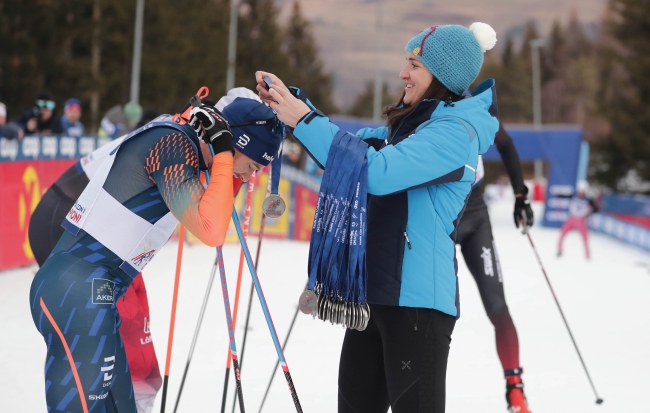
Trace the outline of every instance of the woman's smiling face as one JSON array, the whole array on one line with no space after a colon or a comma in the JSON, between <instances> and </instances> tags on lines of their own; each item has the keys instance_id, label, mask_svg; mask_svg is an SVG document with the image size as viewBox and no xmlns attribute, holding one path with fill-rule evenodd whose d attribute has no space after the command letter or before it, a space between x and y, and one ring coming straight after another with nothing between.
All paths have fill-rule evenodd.
<instances>
[{"instance_id":1,"label":"woman's smiling face","mask_svg":"<svg viewBox=\"0 0 650 413\"><path fill-rule=\"evenodd\" d=\"M407 52L406 58L407 62L405 67L400 73L400 79L402 79L406 82L405 89L405 93L403 101L405 105L410 105L419 102L430 85L433 79L433 75L413 52Z\"/></svg>"}]
</instances>

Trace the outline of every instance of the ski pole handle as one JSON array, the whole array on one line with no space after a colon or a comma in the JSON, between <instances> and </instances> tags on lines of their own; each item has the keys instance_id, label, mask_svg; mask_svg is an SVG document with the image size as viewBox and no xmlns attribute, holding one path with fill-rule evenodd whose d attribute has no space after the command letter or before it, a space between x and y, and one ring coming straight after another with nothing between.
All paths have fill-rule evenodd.
<instances>
[{"instance_id":1,"label":"ski pole handle","mask_svg":"<svg viewBox=\"0 0 650 413\"><path fill-rule=\"evenodd\" d=\"M202 86L197 92L189 101L189 105L182 114L176 114L172 117L172 121L176 123L182 124L186 123L189 119L192 108L200 106L201 102L201 99L206 98L209 94L209 90L206 86Z\"/></svg>"}]
</instances>

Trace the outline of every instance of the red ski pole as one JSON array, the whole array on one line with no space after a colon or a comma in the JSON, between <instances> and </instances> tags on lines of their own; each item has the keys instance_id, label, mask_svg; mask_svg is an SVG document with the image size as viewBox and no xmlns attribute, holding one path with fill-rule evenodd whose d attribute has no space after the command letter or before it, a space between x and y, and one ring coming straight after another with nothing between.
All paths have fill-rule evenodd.
<instances>
[{"instance_id":1,"label":"red ski pole","mask_svg":"<svg viewBox=\"0 0 650 413\"><path fill-rule=\"evenodd\" d=\"M171 359L176 314L180 275L185 229L182 223L179 227L179 234L176 269L173 293L172 302L172 306L167 350L166 361L164 376L163 388L161 408L161 413L164 413L165 409L168 383Z\"/></svg>"}]
</instances>

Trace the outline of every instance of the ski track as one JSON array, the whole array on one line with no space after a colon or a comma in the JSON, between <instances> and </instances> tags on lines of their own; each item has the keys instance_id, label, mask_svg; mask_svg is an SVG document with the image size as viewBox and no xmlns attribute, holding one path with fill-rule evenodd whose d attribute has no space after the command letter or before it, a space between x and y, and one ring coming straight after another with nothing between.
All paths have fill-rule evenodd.
<instances>
[{"instance_id":1,"label":"ski track","mask_svg":"<svg viewBox=\"0 0 650 413\"><path fill-rule=\"evenodd\" d=\"M510 202L501 202L491 207L492 222L506 289L506 296L519 336L526 395L532 412L634 412L649 411L643 394L650 386L650 326L647 318L650 313L650 254L601 235L591 234L592 261L585 261L580 235L573 233L566 237L564 257L555 257L559 231L535 226L531 233L599 394L606 401L598 407L586 377L527 239L513 227ZM483 309L477 288L458 251L462 315L454 331L448 368L447 412L506 412L505 385L495 347L493 329ZM46 348L30 317L28 298L30 285L36 266L0 272L0 392L3 402L2 412L45 412L42 372ZM344 330L300 314L285 353L304 412L336 412L338 358ZM220 408L228 340L222 297L217 276L178 412L215 411ZM262 248L259 277L280 338L283 342L306 279L308 243L266 239ZM167 411L172 411L215 253L212 248L197 245L185 247L167 405ZM256 295L241 376L246 410L257 412L277 356ZM151 329L162 372L164 368L177 244L172 241L144 271L151 309ZM288 412L295 411L283 375L277 372L264 412ZM234 306L239 246L234 244L223 246L231 302ZM237 344L240 355L247 299L251 283L248 271L244 273L237 331ZM230 413L235 386L231 379L227 409ZM253 255L258 240L250 240ZM161 392L154 410L160 411Z\"/></svg>"}]
</instances>

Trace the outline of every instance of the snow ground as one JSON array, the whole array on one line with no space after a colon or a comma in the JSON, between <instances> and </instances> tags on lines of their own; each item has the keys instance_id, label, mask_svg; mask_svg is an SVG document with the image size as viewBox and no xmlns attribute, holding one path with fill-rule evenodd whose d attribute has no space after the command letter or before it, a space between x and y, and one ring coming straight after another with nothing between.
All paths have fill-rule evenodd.
<instances>
[{"instance_id":1,"label":"snow ground","mask_svg":"<svg viewBox=\"0 0 650 413\"><path fill-rule=\"evenodd\" d=\"M506 295L519 335L527 398L533 413L560 412L650 412L644 393L650 388L650 299L650 254L598 234L591 234L592 261L584 260L580 236L571 233L565 241L565 255L559 259L555 257L558 230L535 227L531 233L604 404L597 406L585 375L528 242L513 226L511 220L511 202L497 204L491 208L492 222L505 281ZM495 348L493 330L484 312L475 283L461 259L459 266L462 314L454 332L448 370L447 412L505 412L504 383ZM31 320L28 304L29 288L36 266L0 273L0 384L4 412L45 412L42 374L45 346ZM304 412L336 412L338 357L344 330L300 314L285 353ZM217 276L178 412L216 411L220 407L228 342L222 299ZM279 336L284 339L305 281L308 245L303 242L264 240L259 273L265 294ZM185 248L167 406L172 411L214 256L213 249L197 245ZM248 411L257 411L275 361L275 351L258 302L255 296L242 376L244 397ZM151 328L160 364L164 368L176 251L176 243L171 243L146 269L144 274L153 318ZM277 373L264 412L292 412L294 408L282 375ZM232 304L234 295L239 247L227 244L224 251ZM237 337L240 347L250 280L245 271ZM232 401L234 382L231 378L228 412ZM160 411L160 393L154 411ZM257 240L252 238L250 245L255 248Z\"/></svg>"}]
</instances>

